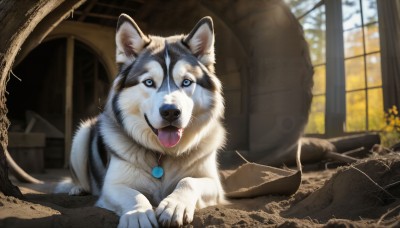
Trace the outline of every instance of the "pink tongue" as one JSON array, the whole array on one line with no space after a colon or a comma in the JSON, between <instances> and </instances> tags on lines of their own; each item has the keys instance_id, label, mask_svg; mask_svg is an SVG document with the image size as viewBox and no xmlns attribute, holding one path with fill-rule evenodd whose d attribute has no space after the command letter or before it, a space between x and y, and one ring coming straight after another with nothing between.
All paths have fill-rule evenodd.
<instances>
[{"instance_id":1,"label":"pink tongue","mask_svg":"<svg viewBox=\"0 0 400 228\"><path fill-rule=\"evenodd\" d=\"M164 127L166 128L158 129L158 138L161 143L164 147L170 148L175 146L180 140L182 136L183 129L179 129L174 127Z\"/></svg>"}]
</instances>

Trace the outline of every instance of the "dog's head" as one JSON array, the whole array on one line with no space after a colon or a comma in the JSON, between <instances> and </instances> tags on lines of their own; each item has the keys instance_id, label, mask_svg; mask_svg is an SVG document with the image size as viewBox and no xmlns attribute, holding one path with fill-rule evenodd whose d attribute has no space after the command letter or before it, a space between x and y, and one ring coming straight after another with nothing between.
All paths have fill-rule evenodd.
<instances>
[{"instance_id":1,"label":"dog's head","mask_svg":"<svg viewBox=\"0 0 400 228\"><path fill-rule=\"evenodd\" d=\"M206 17L200 20L189 34L166 37L151 36L145 35L128 15L122 14L118 21L116 37L116 59L120 67L120 73L114 83L114 91L113 108L118 120L132 138L141 144L151 149L162 152L178 154L196 145L210 127L212 121L220 119L223 114L223 100L221 94L221 83L214 74L214 40L213 23L211 17Z\"/></svg>"}]
</instances>

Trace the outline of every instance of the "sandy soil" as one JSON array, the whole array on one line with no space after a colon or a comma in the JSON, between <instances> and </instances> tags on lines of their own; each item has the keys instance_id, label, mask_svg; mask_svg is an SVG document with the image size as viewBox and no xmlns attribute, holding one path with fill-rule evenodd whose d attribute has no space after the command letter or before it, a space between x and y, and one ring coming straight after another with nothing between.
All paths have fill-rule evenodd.
<instances>
[{"instance_id":1,"label":"sandy soil","mask_svg":"<svg viewBox=\"0 0 400 228\"><path fill-rule=\"evenodd\" d=\"M231 200L231 205L209 207L196 211L194 221L188 226L197 227L400 227L400 154L396 153L382 157L369 158L351 166L345 166L330 170L304 172L302 182L299 190L293 196L283 196L273 195L247 199L241 199ZM0 227L116 227L118 223L118 217L111 212L92 206L97 198L90 196L77 196L71 197L64 194L53 194L43 193L49 191L52 187L48 185L39 186L24 185L21 189L27 200L21 200L5 196L0 194Z\"/></svg>"}]
</instances>

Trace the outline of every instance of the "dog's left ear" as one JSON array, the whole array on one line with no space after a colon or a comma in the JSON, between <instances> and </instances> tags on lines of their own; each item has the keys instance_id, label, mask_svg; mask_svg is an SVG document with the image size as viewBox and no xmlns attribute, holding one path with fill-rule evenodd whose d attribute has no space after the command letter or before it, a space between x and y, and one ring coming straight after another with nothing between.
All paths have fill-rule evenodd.
<instances>
[{"instance_id":1,"label":"dog's left ear","mask_svg":"<svg viewBox=\"0 0 400 228\"><path fill-rule=\"evenodd\" d=\"M215 62L214 51L214 33L213 22L211 17L205 17L200 20L192 30L183 40L184 44L186 44L194 55L205 65L207 66Z\"/></svg>"}]
</instances>

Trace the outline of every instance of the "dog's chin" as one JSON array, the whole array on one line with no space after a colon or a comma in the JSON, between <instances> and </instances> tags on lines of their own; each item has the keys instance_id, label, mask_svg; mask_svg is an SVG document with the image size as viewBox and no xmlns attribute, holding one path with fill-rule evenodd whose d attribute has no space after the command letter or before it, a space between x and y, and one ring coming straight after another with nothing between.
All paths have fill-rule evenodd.
<instances>
[{"instance_id":1,"label":"dog's chin","mask_svg":"<svg viewBox=\"0 0 400 228\"><path fill-rule=\"evenodd\" d=\"M153 127L149 121L146 115L145 114L145 119L148 125L152 130L153 132L157 137L161 145L166 148L170 148L174 147L179 143L181 139L183 134L184 128L179 128L175 126L171 125L164 127L158 129Z\"/></svg>"}]
</instances>

